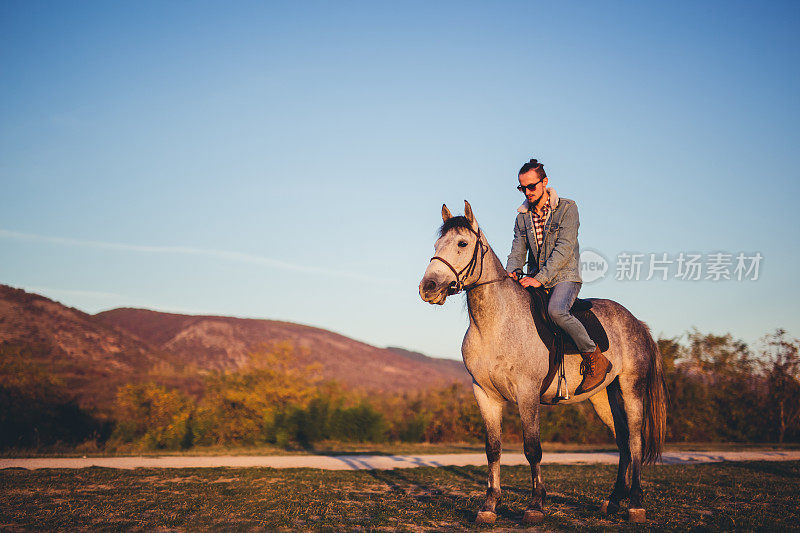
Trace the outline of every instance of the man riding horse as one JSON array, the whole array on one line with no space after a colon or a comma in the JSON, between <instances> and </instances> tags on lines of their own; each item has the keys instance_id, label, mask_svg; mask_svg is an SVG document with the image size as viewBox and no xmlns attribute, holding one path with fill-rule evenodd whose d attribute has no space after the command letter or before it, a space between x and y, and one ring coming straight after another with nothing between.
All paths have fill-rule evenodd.
<instances>
[{"instance_id":1,"label":"man riding horse","mask_svg":"<svg viewBox=\"0 0 800 533\"><path fill-rule=\"evenodd\" d=\"M579 394L592 390L603 383L612 365L589 336L581 322L569 312L582 285L580 269L578 237L579 219L576 203L572 200L558 197L554 189L547 187L548 179L542 164L533 159L523 165L518 174L519 189L527 199L518 209L514 230L514 236L506 267L509 276L519 281L522 286L529 289L543 287L550 290L548 313L553 321L572 338L582 357L581 372L584 378L574 393ZM529 274L523 274L522 268L525 263L527 253Z\"/></svg>"}]
</instances>

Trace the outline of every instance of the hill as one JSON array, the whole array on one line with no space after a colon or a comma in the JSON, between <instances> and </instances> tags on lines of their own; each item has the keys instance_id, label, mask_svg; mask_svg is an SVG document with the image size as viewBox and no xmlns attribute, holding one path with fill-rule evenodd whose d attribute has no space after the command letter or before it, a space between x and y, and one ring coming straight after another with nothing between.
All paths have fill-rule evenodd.
<instances>
[{"instance_id":1,"label":"hill","mask_svg":"<svg viewBox=\"0 0 800 533\"><path fill-rule=\"evenodd\" d=\"M434 358L400 349L379 348L323 329L281 321L214 316L201 316L166 313L142 309L122 308L91 315L36 294L0 284L0 347L11 348L23 353L30 365L58 378L71 390L84 406L101 407L110 405L119 384L158 378L197 394L202 375L213 370L237 369L247 362L249 352L274 342L289 341L295 346L295 363L299 369L315 362L323 379L337 381L347 388L375 391L408 392L454 383L469 384L470 380L461 362Z\"/></svg>"},{"instance_id":2,"label":"hill","mask_svg":"<svg viewBox=\"0 0 800 533\"><path fill-rule=\"evenodd\" d=\"M379 348L324 329L281 321L214 316L201 316L166 313L142 309L122 308L100 313L95 317L105 324L127 332L164 353L169 353L184 364L194 364L204 369L225 369L236 368L246 362L248 353L262 345L280 341L289 341L295 346L298 365L319 364L323 378L336 380L348 387L390 391L417 390L456 382L471 383L461 361L434 358L404 350Z\"/></svg>"},{"instance_id":3,"label":"hill","mask_svg":"<svg viewBox=\"0 0 800 533\"><path fill-rule=\"evenodd\" d=\"M146 343L80 310L68 307L42 296L0 284L0 346L21 353L30 372L42 372L55 377L77 396L85 399L92 398L97 401L84 403L109 403L118 385L143 378L161 357Z\"/></svg>"}]
</instances>

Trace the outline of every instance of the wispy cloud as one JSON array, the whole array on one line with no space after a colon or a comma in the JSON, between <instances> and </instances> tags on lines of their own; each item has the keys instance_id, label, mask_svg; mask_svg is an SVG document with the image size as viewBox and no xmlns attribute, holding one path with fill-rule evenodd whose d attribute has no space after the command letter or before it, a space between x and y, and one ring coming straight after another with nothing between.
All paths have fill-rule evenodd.
<instances>
[{"instance_id":1,"label":"wispy cloud","mask_svg":"<svg viewBox=\"0 0 800 533\"><path fill-rule=\"evenodd\" d=\"M394 280L382 279L357 272L339 271L321 267L293 263L256 255L240 252L224 250L176 246L141 245L135 244L73 239L40 235L0 229L0 238L32 242L39 242L72 247L81 247L139 253L188 255L208 257L238 262L261 265L294 272L337 277L382 284L387 283L394 283Z\"/></svg>"}]
</instances>

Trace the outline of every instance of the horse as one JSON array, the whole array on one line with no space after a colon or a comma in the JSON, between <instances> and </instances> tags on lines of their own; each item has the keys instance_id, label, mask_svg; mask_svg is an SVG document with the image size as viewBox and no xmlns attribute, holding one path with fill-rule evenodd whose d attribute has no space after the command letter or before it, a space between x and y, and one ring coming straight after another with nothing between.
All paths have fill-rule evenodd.
<instances>
[{"instance_id":1,"label":"horse","mask_svg":"<svg viewBox=\"0 0 800 533\"><path fill-rule=\"evenodd\" d=\"M554 380L544 392L540 390L550 367L548 342L542 338L531 313L531 294L508 274L481 231L469 203L465 200L465 216L452 216L445 204L442 208L442 223L433 255L419 285L419 294L426 303L442 305L449 296L465 291L470 324L462 343L462 360L473 381L473 390L485 427L485 446L488 465L488 485L485 502L475 518L477 524L492 524L496 519L496 508L501 498L500 471L502 411L505 403L517 404L523 429L524 453L531 469L532 487L529 503L523 516L525 525L543 521L546 492L541 470L540 404L554 401L557 386ZM604 515L619 512L622 500L629 499L628 519L633 522L646 522L641 481L641 465L656 462L660 457L665 437L667 400L660 353L647 325L614 300L591 298L592 310L607 333L611 345L604 354L613 365L604 382L595 389L559 402L567 405L589 399L602 421L610 428L619 450L618 472L612 491L599 508ZM563 357L563 371L572 387L580 382L580 357L568 356Z\"/></svg>"}]
</instances>

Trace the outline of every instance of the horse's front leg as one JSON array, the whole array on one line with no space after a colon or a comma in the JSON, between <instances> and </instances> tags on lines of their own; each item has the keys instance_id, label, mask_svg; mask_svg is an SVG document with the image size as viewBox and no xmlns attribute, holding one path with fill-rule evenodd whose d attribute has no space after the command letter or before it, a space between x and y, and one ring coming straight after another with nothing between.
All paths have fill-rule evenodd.
<instances>
[{"instance_id":1,"label":"horse's front leg","mask_svg":"<svg viewBox=\"0 0 800 533\"><path fill-rule=\"evenodd\" d=\"M494 523L496 519L496 507L501 498L500 473L501 439L501 429L503 402L491 397L478 385L474 382L473 387L475 396L485 425L486 435L486 452L488 464L488 486L485 504L478 513L475 523L488 524Z\"/></svg>"},{"instance_id":2,"label":"horse's front leg","mask_svg":"<svg viewBox=\"0 0 800 533\"><path fill-rule=\"evenodd\" d=\"M546 492L542 477L540 464L542 457L542 451L540 439L540 420L539 413L540 405L539 386L532 386L523 391L518 391L518 405L522 424L524 444L524 453L530 465L532 477L532 490L530 502L526 509L523 519L523 523L528 524L538 523L544 520L543 506L545 502Z\"/></svg>"}]
</instances>

